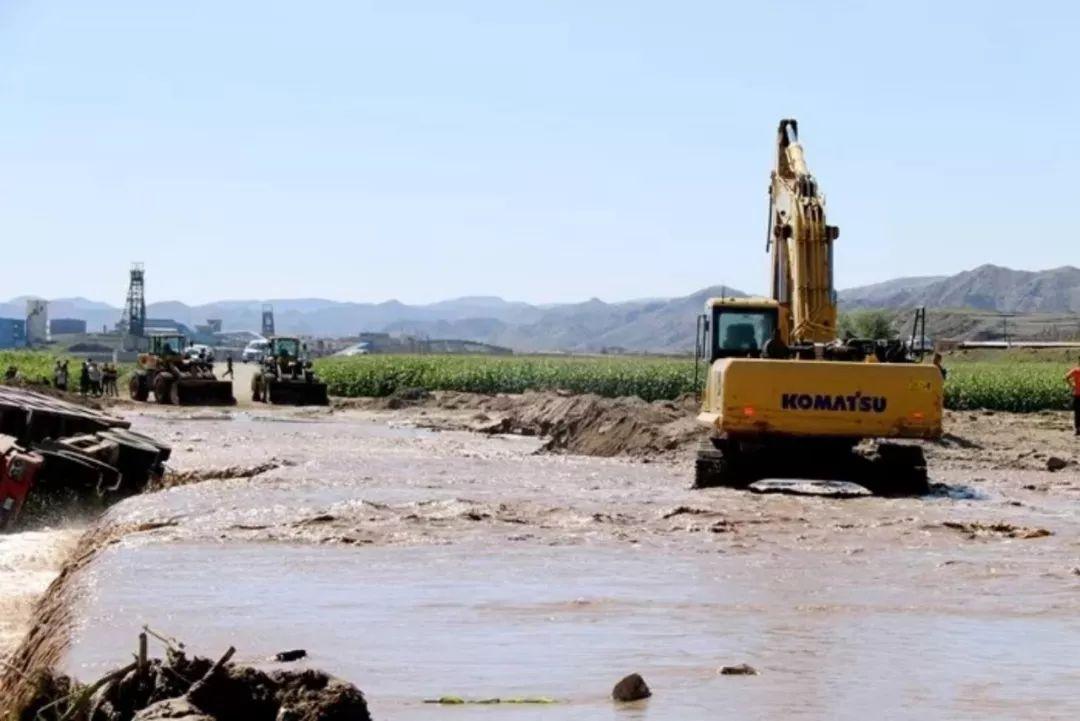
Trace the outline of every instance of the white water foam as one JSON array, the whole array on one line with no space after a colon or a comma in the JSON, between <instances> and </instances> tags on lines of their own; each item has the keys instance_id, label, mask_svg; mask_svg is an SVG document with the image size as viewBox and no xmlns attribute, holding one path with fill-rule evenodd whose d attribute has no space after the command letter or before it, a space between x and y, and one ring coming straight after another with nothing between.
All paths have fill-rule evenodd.
<instances>
[{"instance_id":1,"label":"white water foam","mask_svg":"<svg viewBox=\"0 0 1080 721\"><path fill-rule=\"evenodd\" d=\"M57 575L82 531L79 527L60 529L48 529L9 534L0 534L0 659L6 657L18 643L25 631L35 602Z\"/></svg>"}]
</instances>

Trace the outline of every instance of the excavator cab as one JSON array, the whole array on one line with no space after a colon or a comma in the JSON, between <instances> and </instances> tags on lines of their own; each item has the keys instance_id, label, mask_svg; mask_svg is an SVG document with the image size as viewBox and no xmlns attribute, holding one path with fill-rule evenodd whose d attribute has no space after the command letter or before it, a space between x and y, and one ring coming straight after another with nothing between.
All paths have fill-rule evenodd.
<instances>
[{"instance_id":1,"label":"excavator cab","mask_svg":"<svg viewBox=\"0 0 1080 721\"><path fill-rule=\"evenodd\" d=\"M782 308L774 300L762 298L713 298L707 303L706 313L699 318L698 331L698 358L705 360L710 364L719 359L760 357L778 329L782 341L786 336L782 315Z\"/></svg>"}]
</instances>

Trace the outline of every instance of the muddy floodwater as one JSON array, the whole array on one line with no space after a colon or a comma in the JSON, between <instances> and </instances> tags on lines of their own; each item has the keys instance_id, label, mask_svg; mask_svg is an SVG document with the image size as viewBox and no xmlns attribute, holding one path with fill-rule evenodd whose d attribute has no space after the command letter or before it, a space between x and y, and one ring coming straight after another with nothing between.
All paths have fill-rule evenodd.
<instances>
[{"instance_id":1,"label":"muddy floodwater","mask_svg":"<svg viewBox=\"0 0 1080 721\"><path fill-rule=\"evenodd\" d=\"M129 661L136 635L144 622L211 657L236 644L237 660L275 667L268 659L283 649L306 648L309 664L351 680L366 692L374 715L382 719L711 719L725 716L777 719L1080 719L1080 477L1075 464L1062 471L981 468L974 450L967 459L931 467L936 492L924 498L842 500L689 489L689 464L668 458L652 462L541 454L539 439L416 429L394 413L242 409L234 412L130 411L135 427L174 444L174 465L188 484L124 501L105 520L135 528L79 573L75 629L63 669L88 680ZM646 701L617 707L608 697L613 683L627 673L641 672L655 694ZM555 699L556 704L433 706L422 701L443 696ZM719 667L744 663L757 668L757 676L719 675ZM51 567L45 554L39 586Z\"/></svg>"}]
</instances>

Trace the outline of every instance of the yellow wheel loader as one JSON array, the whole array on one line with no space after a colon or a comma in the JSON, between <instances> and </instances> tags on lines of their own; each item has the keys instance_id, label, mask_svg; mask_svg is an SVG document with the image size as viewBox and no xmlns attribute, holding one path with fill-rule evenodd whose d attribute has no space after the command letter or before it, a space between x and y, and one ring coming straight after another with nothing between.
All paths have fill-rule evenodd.
<instances>
[{"instance_id":1,"label":"yellow wheel loader","mask_svg":"<svg viewBox=\"0 0 1080 721\"><path fill-rule=\"evenodd\" d=\"M269 345L261 367L252 378L252 397L255 402L263 402L278 405L329 405L327 385L317 379L312 369L312 364L307 355L306 345L297 337L276 336L269 338Z\"/></svg>"},{"instance_id":2,"label":"yellow wheel loader","mask_svg":"<svg viewBox=\"0 0 1080 721\"><path fill-rule=\"evenodd\" d=\"M698 353L709 363L699 421L711 431L695 458L695 487L722 485L744 487L763 479L852 480L876 493L909 493L924 490L928 481L922 447L903 439L938 439L942 431L943 378L936 365L922 364L906 342L871 339L839 339L833 273L834 246L839 228L826 224L824 199L806 164L795 121L785 119L779 124L775 167L771 177L766 249L771 255L771 298L711 298L698 322ZM920 316L925 335L925 312Z\"/></svg>"},{"instance_id":3,"label":"yellow wheel loader","mask_svg":"<svg viewBox=\"0 0 1080 721\"><path fill-rule=\"evenodd\" d=\"M149 337L150 346L148 351L138 356L138 368L129 381L129 392L132 399L145 402L152 393L159 404L185 405L232 405L236 404L231 381L218 380L213 372L212 363L196 358L184 358L186 339L182 334L154 334Z\"/></svg>"}]
</instances>

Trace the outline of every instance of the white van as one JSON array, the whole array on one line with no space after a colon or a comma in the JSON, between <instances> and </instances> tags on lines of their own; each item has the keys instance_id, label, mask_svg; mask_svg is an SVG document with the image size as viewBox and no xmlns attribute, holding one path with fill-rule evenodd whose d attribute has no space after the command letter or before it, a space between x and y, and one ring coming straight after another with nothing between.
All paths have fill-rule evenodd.
<instances>
[{"instance_id":1,"label":"white van","mask_svg":"<svg viewBox=\"0 0 1080 721\"><path fill-rule=\"evenodd\" d=\"M241 358L242 362L251 362L260 363L262 362L269 347L269 341L262 339L250 341L243 351Z\"/></svg>"}]
</instances>

